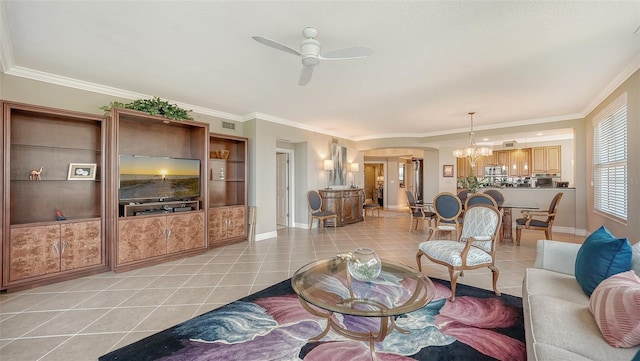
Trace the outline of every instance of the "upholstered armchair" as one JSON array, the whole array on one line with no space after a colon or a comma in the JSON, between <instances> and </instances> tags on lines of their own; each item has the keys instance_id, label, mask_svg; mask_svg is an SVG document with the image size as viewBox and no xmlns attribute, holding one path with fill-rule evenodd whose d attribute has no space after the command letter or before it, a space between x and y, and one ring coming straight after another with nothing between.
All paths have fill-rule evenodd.
<instances>
[{"instance_id":1,"label":"upholstered armchair","mask_svg":"<svg viewBox=\"0 0 640 361\"><path fill-rule=\"evenodd\" d=\"M432 262L446 266L450 274L452 296L450 301L455 303L456 288L458 277L466 270L488 267L492 271L493 283L493 289L496 295L500 295L497 286L499 271L495 264L495 258L496 250L495 245L502 218L498 209L491 205L478 204L469 207L465 212L462 231L459 240L431 240L420 243L416 258L418 269L422 271L421 257L424 256Z\"/></svg>"}]
</instances>

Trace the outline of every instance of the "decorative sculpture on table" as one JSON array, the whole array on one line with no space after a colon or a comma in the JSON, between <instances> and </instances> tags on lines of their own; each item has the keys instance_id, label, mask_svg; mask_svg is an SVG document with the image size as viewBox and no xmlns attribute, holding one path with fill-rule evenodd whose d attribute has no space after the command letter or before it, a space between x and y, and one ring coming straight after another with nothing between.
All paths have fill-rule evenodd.
<instances>
[{"instance_id":1,"label":"decorative sculpture on table","mask_svg":"<svg viewBox=\"0 0 640 361\"><path fill-rule=\"evenodd\" d=\"M41 174L43 170L43 167L38 168L40 169L33 169L30 171L29 180L41 180Z\"/></svg>"},{"instance_id":2,"label":"decorative sculpture on table","mask_svg":"<svg viewBox=\"0 0 640 361\"><path fill-rule=\"evenodd\" d=\"M56 220L60 221L68 219L67 218L67 217L63 215L61 211L60 210L56 210Z\"/></svg>"}]
</instances>

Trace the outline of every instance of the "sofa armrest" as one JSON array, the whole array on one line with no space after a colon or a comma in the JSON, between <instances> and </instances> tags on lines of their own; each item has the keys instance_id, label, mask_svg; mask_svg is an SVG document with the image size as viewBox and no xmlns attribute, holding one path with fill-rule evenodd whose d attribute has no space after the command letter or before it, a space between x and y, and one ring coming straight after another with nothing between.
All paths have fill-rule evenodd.
<instances>
[{"instance_id":1,"label":"sofa armrest","mask_svg":"<svg viewBox=\"0 0 640 361\"><path fill-rule=\"evenodd\" d=\"M567 243L549 240L538 240L537 245L537 256L533 267L562 273L570 275L574 275L575 269L575 262L578 251L582 244Z\"/></svg>"}]
</instances>

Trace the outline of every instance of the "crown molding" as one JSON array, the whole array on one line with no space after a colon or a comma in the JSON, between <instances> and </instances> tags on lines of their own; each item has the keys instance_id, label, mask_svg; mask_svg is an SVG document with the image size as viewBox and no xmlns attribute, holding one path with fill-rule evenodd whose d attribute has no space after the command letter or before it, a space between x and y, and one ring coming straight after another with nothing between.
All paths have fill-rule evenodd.
<instances>
[{"instance_id":1,"label":"crown molding","mask_svg":"<svg viewBox=\"0 0 640 361\"><path fill-rule=\"evenodd\" d=\"M583 112L585 118L589 114L599 105L632 75L640 68L640 53L634 57L634 58L612 82L593 100Z\"/></svg>"},{"instance_id":2,"label":"crown molding","mask_svg":"<svg viewBox=\"0 0 640 361\"><path fill-rule=\"evenodd\" d=\"M354 140L346 137L342 134L337 133L328 131L324 129L314 127L286 119L259 112L246 113L248 114L243 115L243 121L246 121L254 119L258 119L267 121L308 131L319 133L336 137L349 140Z\"/></svg>"},{"instance_id":3,"label":"crown molding","mask_svg":"<svg viewBox=\"0 0 640 361\"><path fill-rule=\"evenodd\" d=\"M4 73L30 79L63 86L112 96L131 100L152 98L154 96L141 93L129 91L117 88L57 75L23 67L18 66L14 66ZM182 108L190 110L199 114L208 115L234 121L242 121L242 117L239 115L215 110L199 106L171 100L167 101L174 103Z\"/></svg>"},{"instance_id":4,"label":"crown molding","mask_svg":"<svg viewBox=\"0 0 640 361\"><path fill-rule=\"evenodd\" d=\"M533 125L556 122L569 120L580 119L584 118L584 115L580 113L573 113L563 115L540 118L529 119L512 121L482 126L474 126L474 131L483 130L488 130L508 128L529 125ZM449 129L447 130L421 133L407 133L389 134L365 136L351 139L355 141L360 141L393 138L424 138L462 133L468 133L470 128L465 128Z\"/></svg>"},{"instance_id":5,"label":"crown molding","mask_svg":"<svg viewBox=\"0 0 640 361\"><path fill-rule=\"evenodd\" d=\"M12 44L10 37L9 31L8 24L4 7L4 3L0 0L0 69L2 72L6 72L15 66Z\"/></svg>"}]
</instances>

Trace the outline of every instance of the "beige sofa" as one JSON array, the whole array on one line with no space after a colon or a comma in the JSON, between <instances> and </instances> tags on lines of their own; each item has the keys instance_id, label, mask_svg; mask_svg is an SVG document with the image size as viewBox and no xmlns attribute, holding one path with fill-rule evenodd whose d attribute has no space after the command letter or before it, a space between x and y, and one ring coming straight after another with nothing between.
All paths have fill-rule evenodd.
<instances>
[{"instance_id":1,"label":"beige sofa","mask_svg":"<svg viewBox=\"0 0 640 361\"><path fill-rule=\"evenodd\" d=\"M589 297L585 295L574 276L574 266L577 252L581 245L547 240L539 240L537 246L537 256L534 267L526 269L523 284L523 303L527 356L529 361L539 360L568 361L604 360L611 361L619 360L630 361L636 354L640 347L628 348L616 348L609 345L603 337L589 309ZM638 260L640 256L640 245L633 246L634 258L634 268L638 274Z\"/></svg>"}]
</instances>

